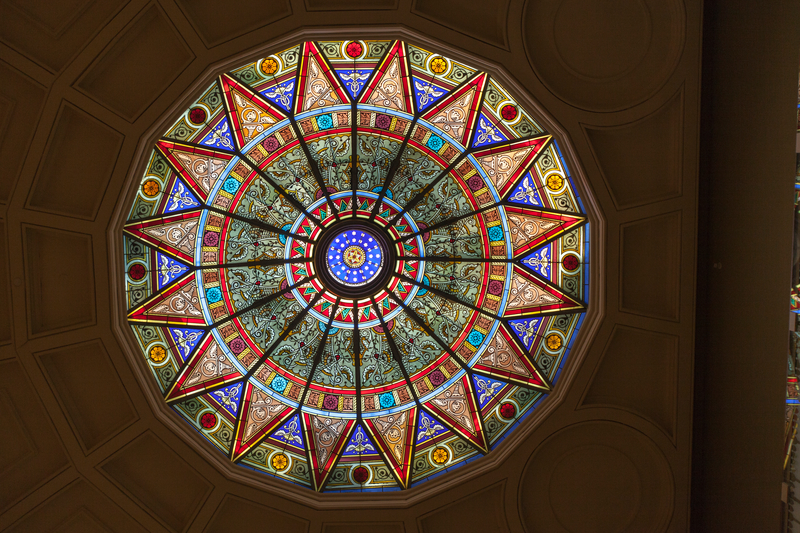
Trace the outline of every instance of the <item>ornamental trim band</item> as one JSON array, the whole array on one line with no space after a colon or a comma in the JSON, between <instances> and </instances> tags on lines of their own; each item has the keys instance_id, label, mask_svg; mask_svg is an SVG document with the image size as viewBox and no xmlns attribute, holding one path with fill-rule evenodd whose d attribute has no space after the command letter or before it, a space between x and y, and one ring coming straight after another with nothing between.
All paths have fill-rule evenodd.
<instances>
[{"instance_id":1,"label":"ornamental trim band","mask_svg":"<svg viewBox=\"0 0 800 533\"><path fill-rule=\"evenodd\" d=\"M127 321L167 405L233 462L318 492L403 490L491 452L554 390L587 311L589 234L588 218L556 139L490 75L458 61L400 40L306 41L220 75L155 143L123 230Z\"/></svg>"}]
</instances>

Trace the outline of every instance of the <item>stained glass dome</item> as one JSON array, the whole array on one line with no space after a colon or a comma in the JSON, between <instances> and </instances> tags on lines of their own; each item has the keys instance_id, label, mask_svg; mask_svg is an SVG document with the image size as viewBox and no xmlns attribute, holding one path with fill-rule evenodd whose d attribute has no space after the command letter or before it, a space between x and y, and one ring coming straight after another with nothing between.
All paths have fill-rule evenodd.
<instances>
[{"instance_id":1,"label":"stained glass dome","mask_svg":"<svg viewBox=\"0 0 800 533\"><path fill-rule=\"evenodd\" d=\"M231 461L316 491L376 491L405 489L490 452L555 388L585 314L588 282L588 220L558 144L494 77L463 63L402 41L307 41L220 75L155 143L124 228L127 316L144 358L168 406Z\"/></svg>"}]
</instances>

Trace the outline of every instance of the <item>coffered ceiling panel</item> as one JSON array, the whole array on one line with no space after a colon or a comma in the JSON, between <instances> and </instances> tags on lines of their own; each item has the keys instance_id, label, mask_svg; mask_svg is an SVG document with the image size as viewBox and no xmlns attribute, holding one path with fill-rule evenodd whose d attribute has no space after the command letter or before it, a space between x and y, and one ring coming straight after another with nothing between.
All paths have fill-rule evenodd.
<instances>
[{"instance_id":1,"label":"coffered ceiling panel","mask_svg":"<svg viewBox=\"0 0 800 533\"><path fill-rule=\"evenodd\" d=\"M88 0L68 0L56 2L50 2L46 0L3 0L2 5L2 17L0 17L0 39L51 71L57 71L64 67L79 49L87 43L96 31L125 4L128 0L106 0L99 2Z\"/></svg>"},{"instance_id":2,"label":"coffered ceiling panel","mask_svg":"<svg viewBox=\"0 0 800 533\"><path fill-rule=\"evenodd\" d=\"M12 338L12 327L11 300L8 271L8 249L6 239L6 222L0 219L0 345L10 342Z\"/></svg>"},{"instance_id":3,"label":"coffered ceiling panel","mask_svg":"<svg viewBox=\"0 0 800 533\"><path fill-rule=\"evenodd\" d=\"M679 315L681 266L680 268L681 236L681 215L678 211L640 220L623 225L620 230L620 309L627 312L670 320L679 320Z\"/></svg>"},{"instance_id":4,"label":"coffered ceiling panel","mask_svg":"<svg viewBox=\"0 0 800 533\"><path fill-rule=\"evenodd\" d=\"M676 414L678 339L674 336L626 326L616 326L599 366L583 399L583 407L607 406L629 410L655 423L669 436L673 438Z\"/></svg>"},{"instance_id":5,"label":"coffered ceiling panel","mask_svg":"<svg viewBox=\"0 0 800 533\"><path fill-rule=\"evenodd\" d=\"M172 531L184 531L214 487L165 443L151 432L146 432L117 453L99 468L124 491L157 517ZM158 476L153 476L152 472L158 472Z\"/></svg>"},{"instance_id":6,"label":"coffered ceiling panel","mask_svg":"<svg viewBox=\"0 0 800 533\"><path fill-rule=\"evenodd\" d=\"M665 83L676 66L684 46L685 18L683 0L621 0L610 3L602 0L546 0L527 3L522 25L529 60L542 81L559 97L572 106L595 111L611 111L633 106L651 95Z\"/></svg>"},{"instance_id":7,"label":"coffered ceiling panel","mask_svg":"<svg viewBox=\"0 0 800 533\"><path fill-rule=\"evenodd\" d=\"M62 105L48 143L28 204L29 208L90 220L94 219L105 191L105 185L113 171L123 139L120 133L66 101Z\"/></svg>"},{"instance_id":8,"label":"coffered ceiling panel","mask_svg":"<svg viewBox=\"0 0 800 533\"><path fill-rule=\"evenodd\" d=\"M29 294L29 332L31 337L94 324L96 315L92 241L91 235L38 226L25 226L23 236L24 241L27 290Z\"/></svg>"},{"instance_id":9,"label":"coffered ceiling panel","mask_svg":"<svg viewBox=\"0 0 800 533\"><path fill-rule=\"evenodd\" d=\"M79 479L44 502L22 520L6 531L17 533L41 531L58 531L74 533L129 533L146 532L144 528L87 481Z\"/></svg>"},{"instance_id":10,"label":"coffered ceiling panel","mask_svg":"<svg viewBox=\"0 0 800 533\"><path fill-rule=\"evenodd\" d=\"M290 3L286 0L274 0L267 4L259 0L239 0L228 2L223 6L213 0L176 0L180 5L206 45L211 47L281 19L291 14Z\"/></svg>"},{"instance_id":11,"label":"coffered ceiling panel","mask_svg":"<svg viewBox=\"0 0 800 533\"><path fill-rule=\"evenodd\" d=\"M310 11L334 11L365 10L387 10L396 9L399 1L400 0L305 0L306 8Z\"/></svg>"},{"instance_id":12,"label":"coffered ceiling panel","mask_svg":"<svg viewBox=\"0 0 800 533\"><path fill-rule=\"evenodd\" d=\"M132 121L166 88L195 57L165 14L157 5L150 5L142 11L98 57L76 84L77 88L124 118Z\"/></svg>"},{"instance_id":13,"label":"coffered ceiling panel","mask_svg":"<svg viewBox=\"0 0 800 533\"><path fill-rule=\"evenodd\" d=\"M633 123L612 127L599 128L586 125L583 126L601 173L611 194L617 209L625 209L676 197L681 193L683 161L682 153L683 139L683 89L662 107L652 114Z\"/></svg>"},{"instance_id":14,"label":"coffered ceiling panel","mask_svg":"<svg viewBox=\"0 0 800 533\"><path fill-rule=\"evenodd\" d=\"M507 49L507 37L506 27L510 2L506 0L499 0L489 3L466 3L455 0L445 0L434 2L422 0L416 0L412 8L413 12L432 21L503 49Z\"/></svg>"},{"instance_id":15,"label":"coffered ceiling panel","mask_svg":"<svg viewBox=\"0 0 800 533\"><path fill-rule=\"evenodd\" d=\"M46 412L35 394L21 365L16 361L7 361L0 364L0 439L4 443L0 457L0 478L4 479L0 486L0 512L5 510L23 496L67 467L69 460L53 427Z\"/></svg>"},{"instance_id":16,"label":"coffered ceiling panel","mask_svg":"<svg viewBox=\"0 0 800 533\"><path fill-rule=\"evenodd\" d=\"M519 503L519 511L526 531L551 533L592 531L603 532L665 531L673 506L673 483L667 461L651 440L642 434L624 425L611 422L587 422L571 426L555 434L534 453L524 472Z\"/></svg>"},{"instance_id":17,"label":"coffered ceiling panel","mask_svg":"<svg viewBox=\"0 0 800 533\"><path fill-rule=\"evenodd\" d=\"M291 515L279 509L267 506L229 494L224 497L205 531L209 533L223 533L234 530L261 529L267 524L273 530L289 533L304 533L309 530L309 522L305 518Z\"/></svg>"},{"instance_id":18,"label":"coffered ceiling panel","mask_svg":"<svg viewBox=\"0 0 800 533\"><path fill-rule=\"evenodd\" d=\"M84 449L88 451L102 443L135 420L137 416L126 391L102 343L96 340L86 343L78 344L39 354L38 358L56 395Z\"/></svg>"},{"instance_id":19,"label":"coffered ceiling panel","mask_svg":"<svg viewBox=\"0 0 800 533\"><path fill-rule=\"evenodd\" d=\"M0 85L0 164L4 170L0 174L0 203L6 203L21 169L27 150L35 129L37 120L43 104L46 91L31 79L0 61L0 77L3 81Z\"/></svg>"},{"instance_id":20,"label":"coffered ceiling panel","mask_svg":"<svg viewBox=\"0 0 800 533\"><path fill-rule=\"evenodd\" d=\"M496 533L500 533L510 530L505 515L504 500L505 483L500 482L433 511L420 517L418 523L421 531L425 533L434 533L442 531L476 531ZM480 513L475 513L475 509L480 509Z\"/></svg>"}]
</instances>

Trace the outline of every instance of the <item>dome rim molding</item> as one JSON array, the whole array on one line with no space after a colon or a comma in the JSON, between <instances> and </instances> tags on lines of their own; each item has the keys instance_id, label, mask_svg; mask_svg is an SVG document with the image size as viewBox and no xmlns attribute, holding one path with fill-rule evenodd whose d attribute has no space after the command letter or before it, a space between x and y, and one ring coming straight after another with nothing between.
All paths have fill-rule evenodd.
<instances>
[{"instance_id":1,"label":"dome rim molding","mask_svg":"<svg viewBox=\"0 0 800 533\"><path fill-rule=\"evenodd\" d=\"M372 508L406 508L498 468L563 402L605 316L605 287L600 285L605 276L605 242L606 222L568 133L544 107L540 105L504 67L402 25L350 25L331 28L301 28L211 63L201 73L140 137L107 230L111 317L111 328L155 417L229 480L288 499L317 510ZM536 119L562 143L560 147L578 187L590 226L590 280L586 316L556 387L529 416L494 449L489 454L417 486L404 490L378 493L370 492L319 493L236 465L196 434L166 403L151 374L146 373L133 333L126 320L125 307L122 231L138 182L147 164L147 153L158 139L215 76L263 56L265 52L279 50L305 40L353 38L365 39L386 38L400 39L441 53L482 70L497 78L525 109L536 111Z\"/></svg>"}]
</instances>

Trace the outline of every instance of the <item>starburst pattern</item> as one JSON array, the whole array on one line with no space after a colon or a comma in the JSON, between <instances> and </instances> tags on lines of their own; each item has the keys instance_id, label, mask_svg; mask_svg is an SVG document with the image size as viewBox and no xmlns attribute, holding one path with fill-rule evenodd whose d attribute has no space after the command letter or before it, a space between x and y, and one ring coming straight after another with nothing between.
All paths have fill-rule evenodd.
<instances>
[{"instance_id":1,"label":"starburst pattern","mask_svg":"<svg viewBox=\"0 0 800 533\"><path fill-rule=\"evenodd\" d=\"M588 221L556 140L492 77L469 66L400 41L307 41L219 76L156 142L124 229L128 320L166 403L231 460L317 491L376 490L407 487L492 449L555 386L587 309Z\"/></svg>"}]
</instances>

